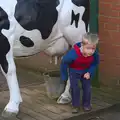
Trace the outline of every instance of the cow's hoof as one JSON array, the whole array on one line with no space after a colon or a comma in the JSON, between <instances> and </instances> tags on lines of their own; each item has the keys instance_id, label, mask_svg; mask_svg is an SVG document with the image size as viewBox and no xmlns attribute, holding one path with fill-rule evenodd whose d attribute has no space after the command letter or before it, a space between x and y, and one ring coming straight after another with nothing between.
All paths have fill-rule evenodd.
<instances>
[{"instance_id":1,"label":"cow's hoof","mask_svg":"<svg viewBox=\"0 0 120 120\"><path fill-rule=\"evenodd\" d=\"M16 116L18 113L18 111L12 112L4 110L2 113L2 117L7 118L16 117Z\"/></svg>"},{"instance_id":2,"label":"cow's hoof","mask_svg":"<svg viewBox=\"0 0 120 120\"><path fill-rule=\"evenodd\" d=\"M13 102L9 102L4 109L4 111L2 113L2 117L12 117L17 115L19 111L19 104L21 103L16 103L12 101Z\"/></svg>"},{"instance_id":3,"label":"cow's hoof","mask_svg":"<svg viewBox=\"0 0 120 120\"><path fill-rule=\"evenodd\" d=\"M59 104L67 104L71 102L71 97L61 95L58 99L57 102Z\"/></svg>"}]
</instances>

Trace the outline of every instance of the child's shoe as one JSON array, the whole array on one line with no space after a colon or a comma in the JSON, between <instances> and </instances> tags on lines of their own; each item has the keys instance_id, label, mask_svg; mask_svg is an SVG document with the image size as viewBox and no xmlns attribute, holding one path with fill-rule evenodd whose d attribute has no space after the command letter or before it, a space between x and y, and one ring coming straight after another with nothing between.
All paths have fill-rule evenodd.
<instances>
[{"instance_id":1,"label":"child's shoe","mask_svg":"<svg viewBox=\"0 0 120 120\"><path fill-rule=\"evenodd\" d=\"M91 105L90 107L83 107L83 110L86 112L88 112L92 110L92 109Z\"/></svg>"},{"instance_id":2,"label":"child's shoe","mask_svg":"<svg viewBox=\"0 0 120 120\"><path fill-rule=\"evenodd\" d=\"M75 114L80 112L80 108L78 107L73 107L72 113Z\"/></svg>"}]
</instances>

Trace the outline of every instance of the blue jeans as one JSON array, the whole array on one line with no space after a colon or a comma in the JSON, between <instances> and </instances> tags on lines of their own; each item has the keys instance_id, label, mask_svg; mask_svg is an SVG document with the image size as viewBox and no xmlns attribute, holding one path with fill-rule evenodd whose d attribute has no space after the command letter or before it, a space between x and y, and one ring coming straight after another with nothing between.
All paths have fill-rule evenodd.
<instances>
[{"instance_id":1,"label":"blue jeans","mask_svg":"<svg viewBox=\"0 0 120 120\"><path fill-rule=\"evenodd\" d=\"M80 88L79 84L81 80L83 93L82 99L82 103L83 107L90 107L91 95L91 80L87 80L84 78L83 77L84 74L80 75L82 74L76 73L70 73L70 79L71 91L72 101L72 105L75 107L79 107L80 105Z\"/></svg>"}]
</instances>

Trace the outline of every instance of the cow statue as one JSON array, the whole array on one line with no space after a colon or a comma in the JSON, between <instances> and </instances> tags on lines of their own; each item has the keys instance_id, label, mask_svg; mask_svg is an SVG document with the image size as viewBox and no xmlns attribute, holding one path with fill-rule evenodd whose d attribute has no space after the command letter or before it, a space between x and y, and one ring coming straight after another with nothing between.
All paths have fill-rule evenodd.
<instances>
[{"instance_id":1,"label":"cow statue","mask_svg":"<svg viewBox=\"0 0 120 120\"><path fill-rule=\"evenodd\" d=\"M46 52L48 55L53 56L58 56L63 54L68 50L69 46L74 44L79 41L81 41L82 35L88 31L89 17L89 0L7 0L7 2L4 0L0 0L0 61L1 69L3 73L6 78L8 86L10 93L10 98L8 103L5 107L2 113L3 116L6 117L18 114L19 110L19 106L22 101L22 97L21 96L18 82L16 72L16 67L14 61L14 57L23 57L33 55L42 51ZM61 95L58 101L58 103L62 103L61 101L68 97L71 98L70 95L69 90L70 88L69 83L69 79L68 81L65 92Z\"/></svg>"}]
</instances>

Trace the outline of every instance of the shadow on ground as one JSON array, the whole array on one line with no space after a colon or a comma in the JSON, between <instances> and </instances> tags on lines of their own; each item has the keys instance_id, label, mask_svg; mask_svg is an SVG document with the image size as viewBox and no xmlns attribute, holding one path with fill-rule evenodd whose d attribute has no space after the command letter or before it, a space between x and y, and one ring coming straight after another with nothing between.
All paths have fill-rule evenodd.
<instances>
[{"instance_id":1,"label":"shadow on ground","mask_svg":"<svg viewBox=\"0 0 120 120\"><path fill-rule=\"evenodd\" d=\"M44 83L44 81L42 75L41 75L37 73L37 74L30 71L27 71L23 69L17 69L17 74L18 80L20 87L20 88L29 86L34 85L38 85ZM7 90L8 90L8 87L7 82L0 69L0 91Z\"/></svg>"},{"instance_id":2,"label":"shadow on ground","mask_svg":"<svg viewBox=\"0 0 120 120\"><path fill-rule=\"evenodd\" d=\"M75 116L71 118L67 119L64 120L120 120L120 102L119 104L115 104L107 108L96 111L91 112L84 114L83 114L79 116Z\"/></svg>"}]
</instances>

